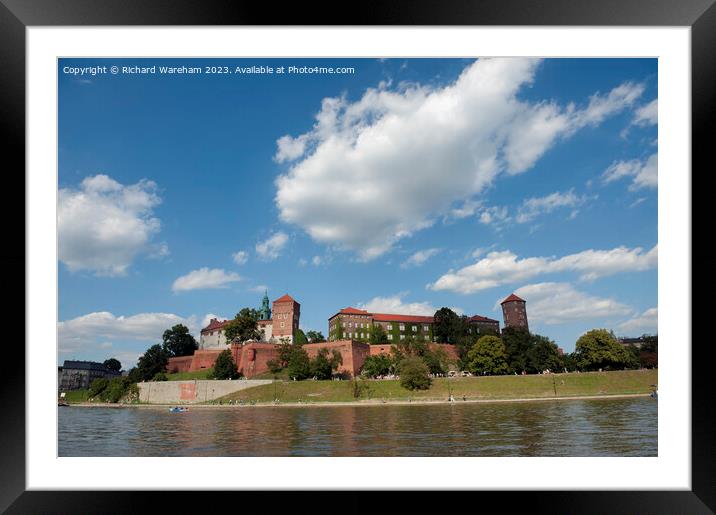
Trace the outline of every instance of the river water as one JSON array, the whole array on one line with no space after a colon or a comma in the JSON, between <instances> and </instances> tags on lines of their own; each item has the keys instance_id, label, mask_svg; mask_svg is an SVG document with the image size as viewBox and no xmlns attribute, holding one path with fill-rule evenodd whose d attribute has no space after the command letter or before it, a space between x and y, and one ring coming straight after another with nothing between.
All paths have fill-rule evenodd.
<instances>
[{"instance_id":1,"label":"river water","mask_svg":"<svg viewBox=\"0 0 716 515\"><path fill-rule=\"evenodd\" d=\"M168 408L97 408L59 407L59 456L516 456L553 456L576 457L601 456L657 456L657 402L650 397L641 398L523 402L519 403L414 405L219 408L211 409L192 408L186 413L169 413Z\"/></svg>"}]
</instances>

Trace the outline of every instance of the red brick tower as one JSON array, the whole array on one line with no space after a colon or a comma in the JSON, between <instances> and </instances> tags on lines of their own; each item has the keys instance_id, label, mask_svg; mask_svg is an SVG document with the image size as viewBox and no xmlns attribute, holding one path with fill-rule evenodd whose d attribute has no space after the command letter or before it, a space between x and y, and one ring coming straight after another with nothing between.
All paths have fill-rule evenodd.
<instances>
[{"instance_id":1,"label":"red brick tower","mask_svg":"<svg viewBox=\"0 0 716 515\"><path fill-rule=\"evenodd\" d=\"M511 295L501 302L504 324L505 327L520 327L529 331L526 309L526 301L512 293Z\"/></svg>"},{"instance_id":2,"label":"red brick tower","mask_svg":"<svg viewBox=\"0 0 716 515\"><path fill-rule=\"evenodd\" d=\"M296 334L299 328L300 314L300 304L287 294L273 301L272 316L272 336L277 339L285 338L289 338L291 343L294 343Z\"/></svg>"}]
</instances>

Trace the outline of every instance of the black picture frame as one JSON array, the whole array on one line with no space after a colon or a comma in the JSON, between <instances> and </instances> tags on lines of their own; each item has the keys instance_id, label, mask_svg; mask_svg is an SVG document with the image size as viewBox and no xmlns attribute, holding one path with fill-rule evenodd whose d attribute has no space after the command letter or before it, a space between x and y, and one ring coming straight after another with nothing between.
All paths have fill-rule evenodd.
<instances>
[{"instance_id":1,"label":"black picture frame","mask_svg":"<svg viewBox=\"0 0 716 515\"><path fill-rule=\"evenodd\" d=\"M4 169L5 190L14 192L13 198L23 204L25 188L24 175L17 172L25 167L25 29L32 26L123 25L374 25L633 26L687 26L691 28L692 57L692 206L708 194L708 188L693 188L694 170L699 168L706 176L716 103L716 0L548 0L500 0L476 1L398 0L366 3L348 8L347 14L340 13L335 2L286 3L279 8L269 3L210 0L0 0L0 123L4 162L16 164ZM25 491L25 351L16 341L6 337L0 394L1 425L0 510L9 513L116 513L171 502L174 511L187 512L211 502L236 502L241 495L240 505L270 500L271 511L290 509L294 502L286 493L145 492L139 497L119 491L108 492ZM716 509L716 428L710 416L712 386L709 381L711 342L692 346L696 332L678 344L692 347L692 491L472 492L450 494L449 504L458 503L477 508L494 500L504 507L554 513L713 513ZM14 331L25 318L25 289L19 270L26 271L25 226L16 222L19 206L7 201L2 206L8 243L0 259L21 295L15 294L5 321ZM339 492L342 511L362 511L359 507L375 506L364 492ZM703 305L692 301L692 320L702 320L712 303L707 299ZM708 257L695 258L692 247L692 277L714 261ZM400 500L383 498L380 510L393 511ZM433 494L414 492L413 501L423 504L434 498ZM693 216L692 235L697 233L700 217Z\"/></svg>"}]
</instances>

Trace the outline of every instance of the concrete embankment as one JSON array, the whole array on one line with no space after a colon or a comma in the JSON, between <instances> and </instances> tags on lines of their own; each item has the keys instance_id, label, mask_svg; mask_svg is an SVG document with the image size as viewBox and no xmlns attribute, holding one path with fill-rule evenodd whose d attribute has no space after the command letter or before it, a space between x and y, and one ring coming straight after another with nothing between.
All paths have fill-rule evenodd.
<instances>
[{"instance_id":1,"label":"concrete embankment","mask_svg":"<svg viewBox=\"0 0 716 515\"><path fill-rule=\"evenodd\" d=\"M146 382L138 383L140 402L150 404L192 404L210 401L245 389L270 384L271 380L240 380L196 380L178 381Z\"/></svg>"}]
</instances>

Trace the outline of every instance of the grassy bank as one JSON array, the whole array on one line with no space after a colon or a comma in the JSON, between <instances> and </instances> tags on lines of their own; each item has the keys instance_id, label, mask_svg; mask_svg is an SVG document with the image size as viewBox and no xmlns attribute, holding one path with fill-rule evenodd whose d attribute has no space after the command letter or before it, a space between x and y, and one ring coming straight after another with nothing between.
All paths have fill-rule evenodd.
<instances>
[{"instance_id":1,"label":"grassy bank","mask_svg":"<svg viewBox=\"0 0 716 515\"><path fill-rule=\"evenodd\" d=\"M398 381L388 380L358 381L360 397L354 397L354 385L352 381L295 381L280 382L239 391L221 398L221 403L230 400L247 402L270 403L276 398L281 402L308 402L312 403L327 402L350 402L368 400L404 401L413 400L447 400L451 392L456 399L476 400L545 398L629 394L647 394L652 390L650 385L657 384L657 370L643 370L542 375L474 377L458 378L436 378L428 391L409 391L401 387Z\"/></svg>"},{"instance_id":2,"label":"grassy bank","mask_svg":"<svg viewBox=\"0 0 716 515\"><path fill-rule=\"evenodd\" d=\"M170 381L193 380L202 380L209 379L209 375L213 372L213 368L209 368L191 372L179 372L171 374L166 374L167 379Z\"/></svg>"},{"instance_id":3,"label":"grassy bank","mask_svg":"<svg viewBox=\"0 0 716 515\"><path fill-rule=\"evenodd\" d=\"M65 401L72 404L73 403L90 402L89 397L88 390L84 389L85 390L79 390L67 391L65 394Z\"/></svg>"}]
</instances>

